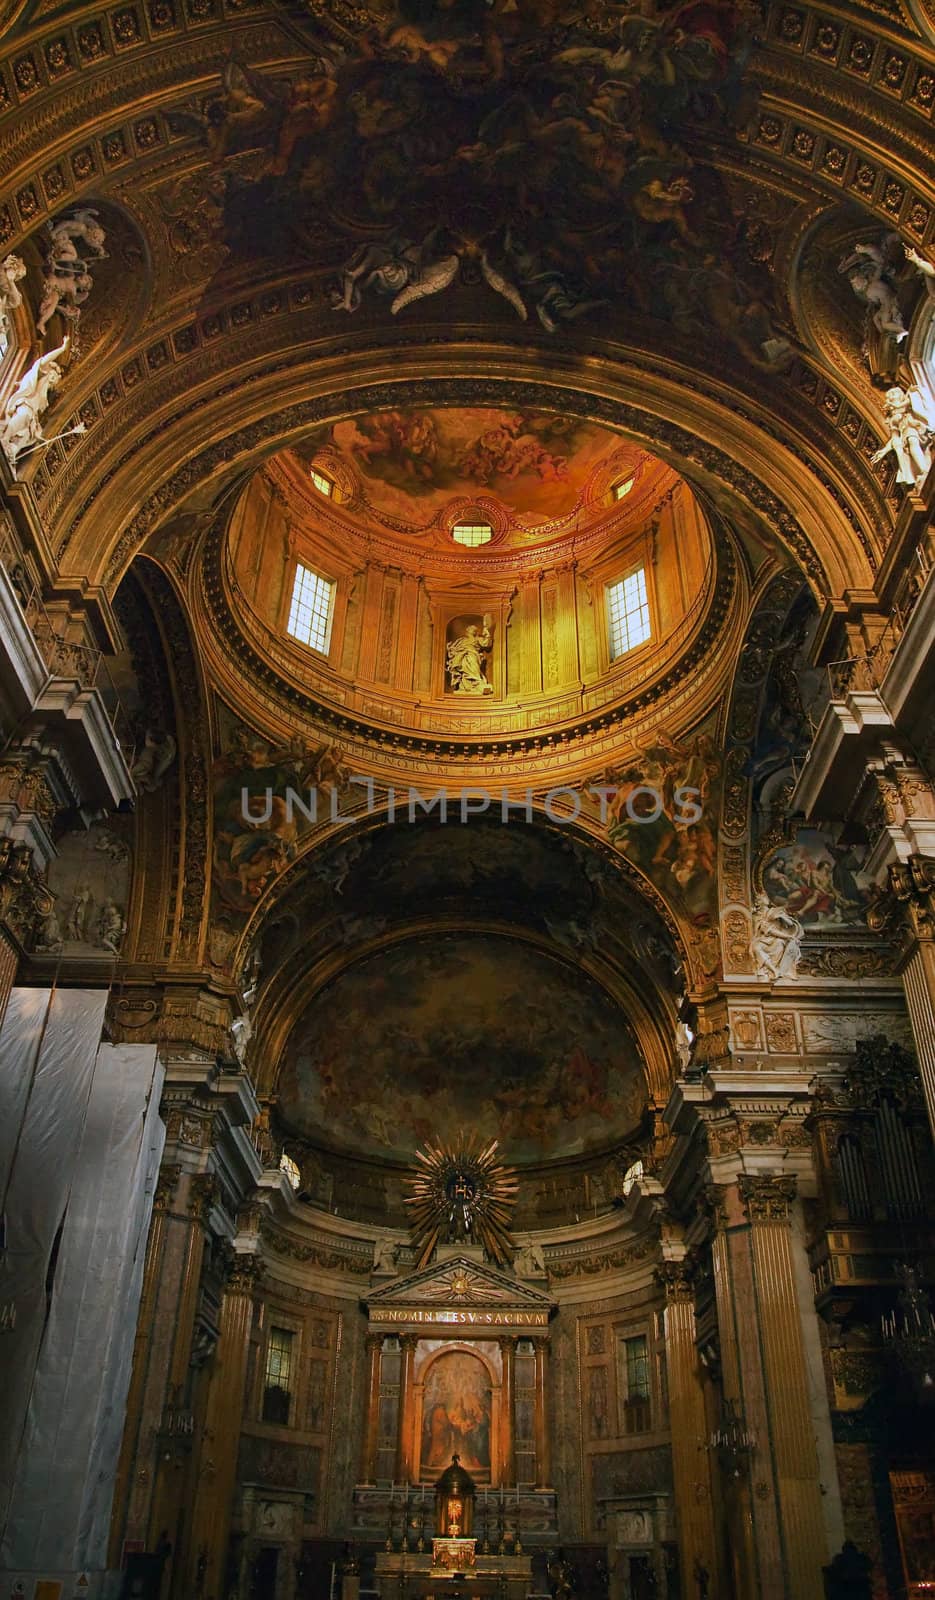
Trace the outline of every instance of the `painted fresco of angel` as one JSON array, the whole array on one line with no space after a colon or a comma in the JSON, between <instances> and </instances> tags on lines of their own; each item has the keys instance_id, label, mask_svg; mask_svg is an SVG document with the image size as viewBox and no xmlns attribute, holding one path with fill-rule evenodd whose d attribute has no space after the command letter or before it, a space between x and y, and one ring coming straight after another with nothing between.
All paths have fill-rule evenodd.
<instances>
[{"instance_id":1,"label":"painted fresco of angel","mask_svg":"<svg viewBox=\"0 0 935 1600\"><path fill-rule=\"evenodd\" d=\"M533 251L527 248L507 227L504 248L513 267L520 291L525 290L533 300L539 321L548 332L555 332L560 321L573 320L605 304L603 299L586 297L575 290L564 273L548 265Z\"/></svg>"},{"instance_id":2,"label":"painted fresco of angel","mask_svg":"<svg viewBox=\"0 0 935 1600\"><path fill-rule=\"evenodd\" d=\"M272 112L280 108L282 103L281 93L276 86L231 56L225 63L221 73L224 95L205 100L198 111L187 109L173 112L173 118L184 127L189 127L201 135L213 163L220 163L231 153L235 138L269 126Z\"/></svg>"}]
</instances>

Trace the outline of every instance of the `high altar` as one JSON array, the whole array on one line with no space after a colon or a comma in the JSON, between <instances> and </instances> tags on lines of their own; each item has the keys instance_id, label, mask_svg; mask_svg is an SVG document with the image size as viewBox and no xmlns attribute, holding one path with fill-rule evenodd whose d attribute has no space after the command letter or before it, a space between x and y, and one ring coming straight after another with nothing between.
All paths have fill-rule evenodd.
<instances>
[{"instance_id":1,"label":"high altar","mask_svg":"<svg viewBox=\"0 0 935 1600\"><path fill-rule=\"evenodd\" d=\"M469 1247L428 1269L378 1288L368 1299L370 1372L361 1479L355 1494L355 1529L362 1538L382 1535L384 1547L377 1556L376 1581L384 1600L451 1595L466 1600L488 1596L524 1600L531 1588L532 1563L524 1545L552 1543L556 1532L555 1493L551 1486L547 1414L548 1329L553 1306L538 1289L488 1265Z\"/></svg>"}]
</instances>

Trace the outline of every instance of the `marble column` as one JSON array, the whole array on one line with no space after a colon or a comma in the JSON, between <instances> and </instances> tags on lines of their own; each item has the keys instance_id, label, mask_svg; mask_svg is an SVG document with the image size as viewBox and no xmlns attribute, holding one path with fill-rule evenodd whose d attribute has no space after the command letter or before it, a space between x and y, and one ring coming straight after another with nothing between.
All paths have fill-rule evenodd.
<instances>
[{"instance_id":1,"label":"marble column","mask_svg":"<svg viewBox=\"0 0 935 1600\"><path fill-rule=\"evenodd\" d=\"M204 1249L206 1214L217 1192L217 1178L206 1172L187 1177L183 1172L176 1203L162 1218L164 1234L143 1377L142 1419L135 1462L130 1481L124 1538L144 1541L145 1549L154 1549L164 1530L177 1550L183 1507L189 1484L194 1425L190 1410L191 1355Z\"/></svg>"},{"instance_id":2,"label":"marble column","mask_svg":"<svg viewBox=\"0 0 935 1600\"><path fill-rule=\"evenodd\" d=\"M709 1184L704 1192L704 1207L710 1223L711 1266L715 1293L722 1397L727 1407L740 1422L756 1432L765 1451L764 1460L752 1457L731 1462L717 1457L723 1521L719 1546L722 1570L731 1572L730 1591L740 1600L785 1600L779 1522L768 1452L762 1436L769 1430L756 1330L756 1321L747 1240L737 1232L744 1222L735 1186Z\"/></svg>"},{"instance_id":3,"label":"marble column","mask_svg":"<svg viewBox=\"0 0 935 1600\"><path fill-rule=\"evenodd\" d=\"M708 1575L712 1592L719 1593L720 1588L709 1454L706 1449L707 1429L704 1395L696 1345L694 1294L690 1265L684 1259L664 1262L655 1275L665 1291L665 1350L680 1568L685 1582L690 1585L702 1568Z\"/></svg>"},{"instance_id":4,"label":"marble column","mask_svg":"<svg viewBox=\"0 0 935 1600\"><path fill-rule=\"evenodd\" d=\"M935 1137L935 861L915 854L907 862L891 865L889 869L889 892L867 914L868 924L873 930L895 936L902 944L900 968L930 1124Z\"/></svg>"},{"instance_id":5,"label":"marble column","mask_svg":"<svg viewBox=\"0 0 935 1600\"><path fill-rule=\"evenodd\" d=\"M412 1454L414 1383L414 1364L418 1335L409 1333L400 1336L401 1355L397 1445L396 1479L405 1485L412 1481Z\"/></svg>"},{"instance_id":6,"label":"marble column","mask_svg":"<svg viewBox=\"0 0 935 1600\"><path fill-rule=\"evenodd\" d=\"M516 1480L515 1461L515 1418L514 1414L516 1337L505 1336L498 1339L502 1361L502 1373L500 1419L500 1481L503 1486L513 1486Z\"/></svg>"},{"instance_id":7,"label":"marble column","mask_svg":"<svg viewBox=\"0 0 935 1600\"><path fill-rule=\"evenodd\" d=\"M212 1360L190 1527L184 1561L180 1564L181 1594L192 1595L199 1589L207 1596L222 1595L236 1481L238 1445L244 1410L244 1395L255 1292L262 1274L262 1263L256 1255L242 1253L234 1259L222 1302L218 1340Z\"/></svg>"},{"instance_id":8,"label":"marble column","mask_svg":"<svg viewBox=\"0 0 935 1600\"><path fill-rule=\"evenodd\" d=\"M366 1348L369 1366L367 1410L364 1433L361 1463L361 1483L374 1484L376 1476L380 1398L382 1351L384 1340L384 1334L367 1334L366 1339Z\"/></svg>"},{"instance_id":9,"label":"marble column","mask_svg":"<svg viewBox=\"0 0 935 1600\"><path fill-rule=\"evenodd\" d=\"M536 1489L551 1488L551 1458L548 1419L548 1372L549 1342L545 1339L536 1339L534 1343L535 1355L535 1421Z\"/></svg>"},{"instance_id":10,"label":"marble column","mask_svg":"<svg viewBox=\"0 0 935 1600\"><path fill-rule=\"evenodd\" d=\"M128 1392L126 1416L115 1486L108 1562L112 1569L119 1570L122 1565L122 1548L125 1531L133 1465L139 1445L144 1390L154 1332L154 1314L165 1241L166 1219L181 1173L179 1164L168 1164L161 1168L157 1182L148 1239L130 1385Z\"/></svg>"},{"instance_id":11,"label":"marble column","mask_svg":"<svg viewBox=\"0 0 935 1600\"><path fill-rule=\"evenodd\" d=\"M822 1600L824 1589L822 1569L828 1557L821 1498L820 1472L807 1381L807 1364L795 1287L790 1212L797 1186L794 1177L742 1174L738 1180L738 1193L748 1221L757 1309L757 1326L769 1420L769 1441L775 1473L787 1590L799 1600Z\"/></svg>"}]
</instances>

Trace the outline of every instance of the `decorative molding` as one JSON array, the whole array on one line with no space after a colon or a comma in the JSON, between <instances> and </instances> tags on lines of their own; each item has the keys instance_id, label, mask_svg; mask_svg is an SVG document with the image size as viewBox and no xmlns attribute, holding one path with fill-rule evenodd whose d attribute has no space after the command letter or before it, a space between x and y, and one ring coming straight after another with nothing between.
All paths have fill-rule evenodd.
<instances>
[{"instance_id":1,"label":"decorative molding","mask_svg":"<svg viewBox=\"0 0 935 1600\"><path fill-rule=\"evenodd\" d=\"M797 1182L794 1176L740 1174L738 1181L738 1192L749 1223L757 1223L788 1220L791 1207L797 1192Z\"/></svg>"}]
</instances>

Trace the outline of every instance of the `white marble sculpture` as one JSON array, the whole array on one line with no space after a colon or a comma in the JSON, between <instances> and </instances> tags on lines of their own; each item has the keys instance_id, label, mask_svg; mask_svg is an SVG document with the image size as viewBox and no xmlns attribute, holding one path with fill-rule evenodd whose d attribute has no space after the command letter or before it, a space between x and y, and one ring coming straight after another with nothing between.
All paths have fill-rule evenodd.
<instances>
[{"instance_id":1,"label":"white marble sculpture","mask_svg":"<svg viewBox=\"0 0 935 1600\"><path fill-rule=\"evenodd\" d=\"M40 337L45 335L50 320L57 313L74 325L80 317L81 308L94 286L87 258L89 254L98 261L106 258L106 234L98 219L98 213L88 208L79 209L49 225L48 255L36 328Z\"/></svg>"},{"instance_id":2,"label":"white marble sculpture","mask_svg":"<svg viewBox=\"0 0 935 1600\"><path fill-rule=\"evenodd\" d=\"M470 623L462 636L448 643L446 655L446 663L452 690L457 694L477 696L493 693L493 687L487 679L485 670L487 658L493 644L493 618L485 614L482 627Z\"/></svg>"},{"instance_id":3,"label":"white marble sculpture","mask_svg":"<svg viewBox=\"0 0 935 1600\"><path fill-rule=\"evenodd\" d=\"M90 887L86 884L76 887L67 917L67 934L70 939L81 941L86 939L92 899Z\"/></svg>"},{"instance_id":4,"label":"white marble sculpture","mask_svg":"<svg viewBox=\"0 0 935 1600\"><path fill-rule=\"evenodd\" d=\"M63 265L44 278L36 328L38 336L44 337L49 322L56 311L72 323L78 319L81 307L87 299L93 286L93 280L80 261L70 265Z\"/></svg>"},{"instance_id":5,"label":"white marble sculpture","mask_svg":"<svg viewBox=\"0 0 935 1600\"><path fill-rule=\"evenodd\" d=\"M802 925L795 917L771 903L765 891L756 896L754 909L751 948L758 978L765 981L794 976L801 952Z\"/></svg>"},{"instance_id":6,"label":"white marble sculpture","mask_svg":"<svg viewBox=\"0 0 935 1600\"><path fill-rule=\"evenodd\" d=\"M545 1277L547 1273L543 1249L538 1243L528 1243L517 1252L513 1264L517 1276L524 1278L538 1278Z\"/></svg>"},{"instance_id":7,"label":"white marble sculpture","mask_svg":"<svg viewBox=\"0 0 935 1600\"><path fill-rule=\"evenodd\" d=\"M375 1241L372 1268L373 1274L396 1274L397 1268L398 1245L393 1241L385 1239Z\"/></svg>"},{"instance_id":8,"label":"white marble sculpture","mask_svg":"<svg viewBox=\"0 0 935 1600\"><path fill-rule=\"evenodd\" d=\"M0 425L0 444L14 469L22 454L46 442L43 434L42 419L49 405L51 392L61 381L63 375L59 360L69 349L69 340L67 336L62 345L54 350L38 357L24 375L16 389L7 399Z\"/></svg>"},{"instance_id":9,"label":"white marble sculpture","mask_svg":"<svg viewBox=\"0 0 935 1600\"><path fill-rule=\"evenodd\" d=\"M846 275L855 294L870 310L871 320L878 331L893 338L897 344L905 340L908 331L904 322L895 289L889 277L886 253L881 246L868 241L856 245L850 254L841 260L838 271Z\"/></svg>"},{"instance_id":10,"label":"white marble sculpture","mask_svg":"<svg viewBox=\"0 0 935 1600\"><path fill-rule=\"evenodd\" d=\"M0 266L0 349L4 348L10 341L12 334L10 313L22 307L23 297L18 285L26 273L25 263L18 256L11 254L6 257Z\"/></svg>"},{"instance_id":11,"label":"white marble sculpture","mask_svg":"<svg viewBox=\"0 0 935 1600\"><path fill-rule=\"evenodd\" d=\"M43 919L35 947L36 953L60 953L64 947L64 939L58 915L53 908Z\"/></svg>"},{"instance_id":12,"label":"white marble sculpture","mask_svg":"<svg viewBox=\"0 0 935 1600\"><path fill-rule=\"evenodd\" d=\"M889 440L871 458L874 464L880 463L890 451L894 454L898 467L897 482L915 487L925 478L932 464L932 434L917 391L907 391L898 385L886 390L883 410L884 420L890 431Z\"/></svg>"},{"instance_id":13,"label":"white marble sculpture","mask_svg":"<svg viewBox=\"0 0 935 1600\"><path fill-rule=\"evenodd\" d=\"M107 901L102 908L98 923L98 946L115 954L119 954L120 947L126 927L125 921L117 905L112 901Z\"/></svg>"},{"instance_id":14,"label":"white marble sculpture","mask_svg":"<svg viewBox=\"0 0 935 1600\"><path fill-rule=\"evenodd\" d=\"M245 1012L234 1020L230 1028L231 1045L234 1055L242 1067L245 1063L248 1048L253 1035L253 1024L249 1015Z\"/></svg>"},{"instance_id":15,"label":"white marble sculpture","mask_svg":"<svg viewBox=\"0 0 935 1600\"><path fill-rule=\"evenodd\" d=\"M139 790L150 793L156 791L173 762L178 750L173 735L155 730L147 730L142 748L131 769L131 775Z\"/></svg>"},{"instance_id":16,"label":"white marble sculpture","mask_svg":"<svg viewBox=\"0 0 935 1600\"><path fill-rule=\"evenodd\" d=\"M926 291L929 297L935 297L935 265L910 246L904 246L904 253L906 258L915 268L917 272L923 279Z\"/></svg>"},{"instance_id":17,"label":"white marble sculpture","mask_svg":"<svg viewBox=\"0 0 935 1600\"><path fill-rule=\"evenodd\" d=\"M53 263L75 263L81 259L76 243L79 239L99 260L106 257L106 234L98 219L98 212L86 207L82 207L49 225L50 243L50 257Z\"/></svg>"}]
</instances>

